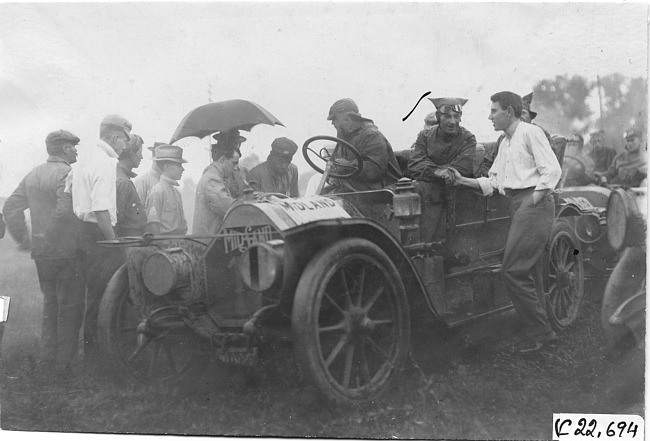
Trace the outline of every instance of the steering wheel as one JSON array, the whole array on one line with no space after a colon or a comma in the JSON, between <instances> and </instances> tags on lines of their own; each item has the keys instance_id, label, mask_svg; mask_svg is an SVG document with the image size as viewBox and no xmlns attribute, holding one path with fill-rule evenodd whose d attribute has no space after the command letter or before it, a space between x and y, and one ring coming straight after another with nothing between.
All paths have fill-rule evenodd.
<instances>
[{"instance_id":1,"label":"steering wheel","mask_svg":"<svg viewBox=\"0 0 650 441\"><path fill-rule=\"evenodd\" d=\"M307 139L303 145L302 150L303 155L308 164L316 171L324 175L325 180L329 177L341 179L349 179L359 174L363 168L363 161L357 149L349 143L336 137L324 135L320 135ZM322 148L319 153L309 148L309 144L318 140L326 140L336 142L337 146L332 154L325 148ZM334 156L340 146L352 153L356 160L356 164L348 164L340 162ZM327 164L324 170L314 163L307 152L311 152ZM350 172L344 173L339 172L342 169L350 170ZM336 171L331 171L334 166Z\"/></svg>"},{"instance_id":2,"label":"steering wheel","mask_svg":"<svg viewBox=\"0 0 650 441\"><path fill-rule=\"evenodd\" d=\"M572 185L576 185L574 182L578 185L587 185L593 182L589 179L586 173L587 168L583 160L578 157L565 154L563 162L563 168L564 182L568 181L572 183Z\"/></svg>"}]
</instances>

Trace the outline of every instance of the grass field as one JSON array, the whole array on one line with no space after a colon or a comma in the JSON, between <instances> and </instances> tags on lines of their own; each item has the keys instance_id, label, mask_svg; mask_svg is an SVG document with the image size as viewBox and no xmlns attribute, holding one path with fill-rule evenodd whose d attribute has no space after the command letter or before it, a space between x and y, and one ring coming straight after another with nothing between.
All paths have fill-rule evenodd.
<instances>
[{"instance_id":1,"label":"grass field","mask_svg":"<svg viewBox=\"0 0 650 441\"><path fill-rule=\"evenodd\" d=\"M611 374L612 365L603 355L599 305L586 302L575 327L559 334L559 343L533 356L524 358L512 355L508 349L515 339L512 314L498 317L441 341L416 341L414 360L399 379L392 393L368 406L353 409L327 406L319 394L303 386L293 365L290 347L278 348L260 364L258 381L252 383L237 369L211 366L205 376L184 387L168 388L137 386L121 386L110 377L79 369L78 375L69 382L58 381L48 372L41 372L37 365L41 297L33 263L28 255L16 253L12 240L6 238L0 242L0 294L12 296L10 320L6 326L2 348L3 369L0 375L0 426L5 430L129 433L305 437L477 439L551 439L552 413L566 412L591 413L640 412L643 406L602 402L600 391L603 379Z\"/></svg>"}]
</instances>

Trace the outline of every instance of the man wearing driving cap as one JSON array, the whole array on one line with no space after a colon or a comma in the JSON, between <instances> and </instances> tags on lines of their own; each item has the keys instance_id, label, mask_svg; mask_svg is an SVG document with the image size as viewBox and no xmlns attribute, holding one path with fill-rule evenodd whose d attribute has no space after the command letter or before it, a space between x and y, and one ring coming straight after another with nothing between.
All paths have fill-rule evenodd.
<instances>
[{"instance_id":1,"label":"man wearing driving cap","mask_svg":"<svg viewBox=\"0 0 650 441\"><path fill-rule=\"evenodd\" d=\"M142 236L145 231L147 223L147 219L143 204L138 195L132 179L137 176L132 170L140 165L142 158L142 153L143 139L138 135L132 134L130 140L118 158L118 162L116 172L116 203L117 215L116 232L119 237L134 236Z\"/></svg>"},{"instance_id":2,"label":"man wearing driving cap","mask_svg":"<svg viewBox=\"0 0 650 441\"><path fill-rule=\"evenodd\" d=\"M422 241L427 242L444 240L446 236L446 186L454 183L454 176L448 167L453 167L464 176L473 176L476 140L473 134L460 125L463 107L468 100L461 98L435 98L430 100L436 108L436 116L438 124L419 133L415 142L408 167L410 175L418 181L416 186L422 198L422 211L420 233Z\"/></svg>"},{"instance_id":3,"label":"man wearing driving cap","mask_svg":"<svg viewBox=\"0 0 650 441\"><path fill-rule=\"evenodd\" d=\"M193 235L210 235L215 234L227 211L240 197L233 194L229 185L230 180L234 179L235 167L234 157L239 154L239 148L246 138L240 135L238 130L223 131L212 136L218 142L212 146L212 162L204 171L197 185L195 196L195 207L192 230Z\"/></svg>"},{"instance_id":4,"label":"man wearing driving cap","mask_svg":"<svg viewBox=\"0 0 650 441\"><path fill-rule=\"evenodd\" d=\"M58 130L47 135L45 142L48 158L46 163L38 166L28 173L5 203L3 209L9 232L23 250L31 249L43 297L43 310L41 332L41 362L48 373L58 372L68 375L77 351L79 333L83 319L85 287L77 254L77 244L80 222L73 212L71 195L64 191L71 164L76 162L79 138L66 130ZM24 214L25 209L30 209L32 241L30 240Z\"/></svg>"},{"instance_id":5,"label":"man wearing driving cap","mask_svg":"<svg viewBox=\"0 0 650 441\"><path fill-rule=\"evenodd\" d=\"M624 135L626 143L625 150L616 156L612 162L606 173L598 172L594 173L599 177L601 183L606 184L608 183L628 187L639 187L647 175L647 166L646 149L642 148L643 144L643 133L638 129L632 127L626 131Z\"/></svg>"},{"instance_id":6,"label":"man wearing driving cap","mask_svg":"<svg viewBox=\"0 0 650 441\"><path fill-rule=\"evenodd\" d=\"M356 148L363 162L362 171L353 178L340 179L335 186L335 191L363 191L381 189L397 181L401 176L398 163L395 157L392 147L384 135L377 128L372 120L361 116L357 104L349 98L337 100L330 108L327 119L331 121L337 132L337 137L346 141ZM333 157L340 163L355 166L357 161L354 155L342 146L338 146L338 150Z\"/></svg>"},{"instance_id":7,"label":"man wearing driving cap","mask_svg":"<svg viewBox=\"0 0 650 441\"><path fill-rule=\"evenodd\" d=\"M144 205L150 191L159 181L161 172L155 160L155 148L160 145L164 145L166 143L158 142L154 142L153 146L149 146L147 149L151 151L152 159L152 164L150 169L145 173L134 178L133 182L140 200Z\"/></svg>"},{"instance_id":8,"label":"man wearing driving cap","mask_svg":"<svg viewBox=\"0 0 650 441\"><path fill-rule=\"evenodd\" d=\"M161 144L155 148L155 159L161 171L160 181L152 188L146 200L147 230L155 235L185 235L187 231L187 224L184 213L181 194L176 188L185 168L181 165L188 162L182 158L182 148L174 145Z\"/></svg>"},{"instance_id":9,"label":"man wearing driving cap","mask_svg":"<svg viewBox=\"0 0 650 441\"><path fill-rule=\"evenodd\" d=\"M107 116L101 121L99 129L100 139L95 143L82 147L79 160L71 169L71 188L74 212L82 222L79 243L83 273L87 283L86 313L84 323L84 361L91 365L100 360L96 341L97 315L101 298L109 280L125 259L122 250L100 246L97 242L116 238L114 227L117 221L116 196L116 173L117 159L129 140L132 124L122 116L113 114Z\"/></svg>"},{"instance_id":10,"label":"man wearing driving cap","mask_svg":"<svg viewBox=\"0 0 650 441\"><path fill-rule=\"evenodd\" d=\"M291 161L298 148L295 142L285 136L274 140L271 145L271 150L266 161L256 166L249 172L248 181L253 190L266 193L277 193L296 198L299 196L298 181L298 169Z\"/></svg>"}]
</instances>

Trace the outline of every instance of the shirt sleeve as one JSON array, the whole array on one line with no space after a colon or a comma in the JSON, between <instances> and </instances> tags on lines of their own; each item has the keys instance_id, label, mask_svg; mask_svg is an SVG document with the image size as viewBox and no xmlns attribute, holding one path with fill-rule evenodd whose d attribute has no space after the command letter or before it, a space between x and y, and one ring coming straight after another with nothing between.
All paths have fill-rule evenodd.
<instances>
[{"instance_id":1,"label":"shirt sleeve","mask_svg":"<svg viewBox=\"0 0 650 441\"><path fill-rule=\"evenodd\" d=\"M3 208L3 213L8 231L17 242L22 243L24 240L28 233L28 228L25 222L24 210L28 209L28 203L25 185L24 179L5 202Z\"/></svg>"},{"instance_id":2,"label":"shirt sleeve","mask_svg":"<svg viewBox=\"0 0 650 441\"><path fill-rule=\"evenodd\" d=\"M541 176L534 190L553 190L559 181L561 174L561 168L557 159L542 129L535 126L531 126L531 130L527 131L526 133L534 160L537 168Z\"/></svg>"},{"instance_id":3,"label":"shirt sleeve","mask_svg":"<svg viewBox=\"0 0 650 441\"><path fill-rule=\"evenodd\" d=\"M155 191L151 191L147 197L146 206L147 223L161 223L160 218L163 208L163 204L162 193Z\"/></svg>"}]
</instances>

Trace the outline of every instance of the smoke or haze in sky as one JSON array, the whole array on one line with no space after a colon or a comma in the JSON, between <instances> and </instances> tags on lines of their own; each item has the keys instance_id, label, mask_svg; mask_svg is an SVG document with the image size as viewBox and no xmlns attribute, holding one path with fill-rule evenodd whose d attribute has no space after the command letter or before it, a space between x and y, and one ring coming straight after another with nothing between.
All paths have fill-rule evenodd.
<instances>
[{"instance_id":1,"label":"smoke or haze in sky","mask_svg":"<svg viewBox=\"0 0 650 441\"><path fill-rule=\"evenodd\" d=\"M255 127L243 149L245 155L254 151L263 161L275 136L288 136L300 144L315 134L335 134L326 117L330 104L343 96L355 99L363 115L372 118L398 151L410 147L433 105L424 99L406 122L402 121L423 93L431 90L433 96L458 96L470 99L464 110L463 123L480 141L497 139L488 117L491 93L508 89L525 95L539 80L561 74L578 74L591 79L618 71L629 77L647 76L648 38L648 6L644 3L549 3L542 4L496 3L232 3L138 3L0 4L0 196L8 196L25 173L46 158L44 140L47 133L64 127L82 138L82 144L96 141L99 122L107 113L120 113L133 122L133 132L141 135L149 146L155 141L168 141L186 112L209 101L246 98L264 106L283 122L287 128L262 126ZM189 163L185 174L197 180L209 160L205 142L184 142ZM295 159L302 171L308 168L298 154ZM151 163L145 160L138 171L145 171Z\"/></svg>"}]
</instances>

